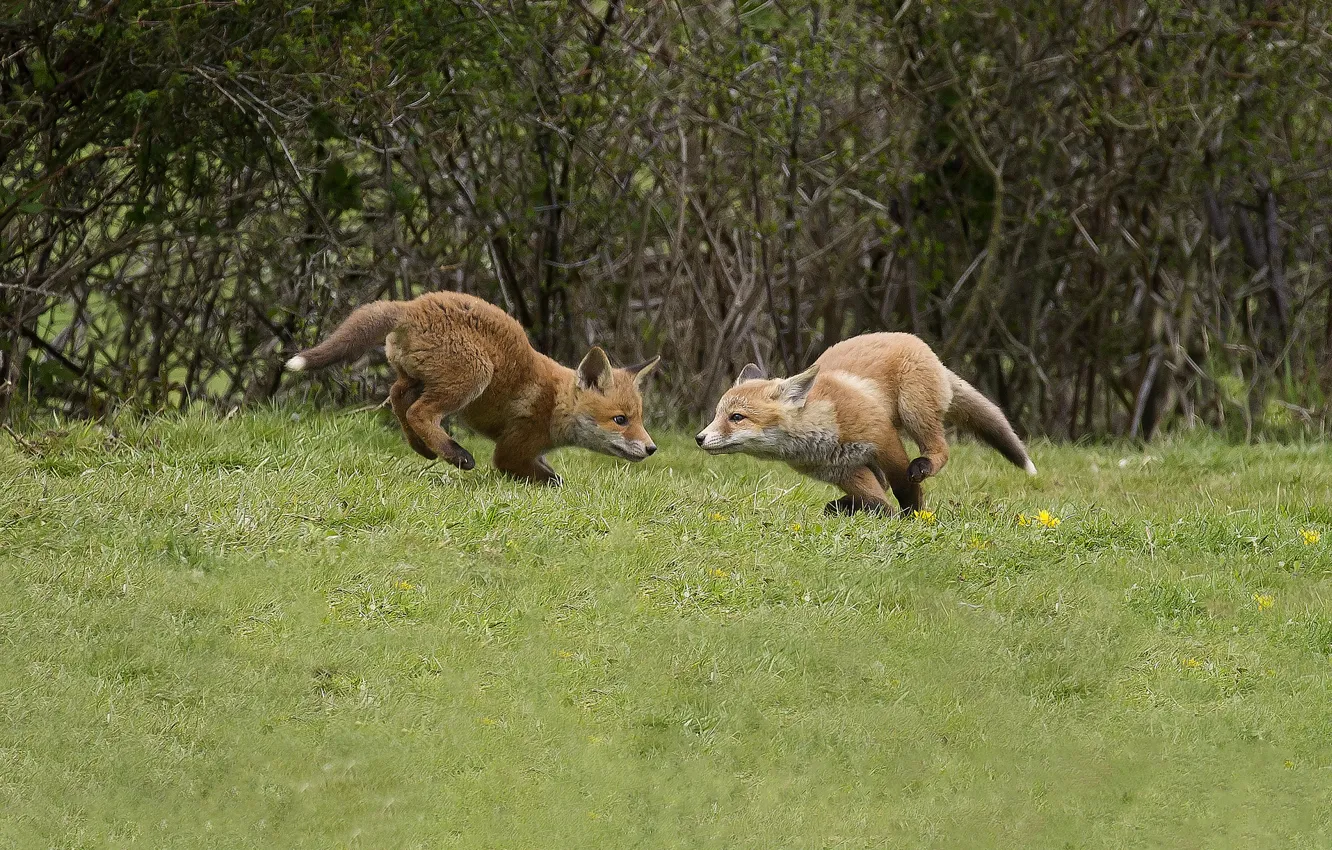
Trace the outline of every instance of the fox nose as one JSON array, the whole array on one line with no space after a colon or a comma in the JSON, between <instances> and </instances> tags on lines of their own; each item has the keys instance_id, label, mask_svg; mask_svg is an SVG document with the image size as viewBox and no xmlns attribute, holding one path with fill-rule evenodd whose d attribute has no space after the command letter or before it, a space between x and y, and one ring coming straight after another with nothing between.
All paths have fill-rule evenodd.
<instances>
[{"instance_id":1,"label":"fox nose","mask_svg":"<svg viewBox=\"0 0 1332 850\"><path fill-rule=\"evenodd\" d=\"M650 456L656 452L657 448L655 444L652 444L645 447L646 454Z\"/></svg>"},{"instance_id":2,"label":"fox nose","mask_svg":"<svg viewBox=\"0 0 1332 850\"><path fill-rule=\"evenodd\" d=\"M700 446L704 445L705 439L705 434L699 433L696 437L696 443Z\"/></svg>"}]
</instances>

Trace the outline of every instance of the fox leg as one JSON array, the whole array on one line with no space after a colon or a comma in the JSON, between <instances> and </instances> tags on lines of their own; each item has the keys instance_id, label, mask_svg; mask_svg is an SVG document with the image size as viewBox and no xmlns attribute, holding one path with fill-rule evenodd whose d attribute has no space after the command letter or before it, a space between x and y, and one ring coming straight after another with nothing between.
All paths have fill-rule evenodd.
<instances>
[{"instance_id":1,"label":"fox leg","mask_svg":"<svg viewBox=\"0 0 1332 850\"><path fill-rule=\"evenodd\" d=\"M949 459L949 448L945 435L942 412L931 410L924 412L919 412L909 409L905 403L899 406L903 428L924 453L911 462L908 469L908 476L912 482L918 483L931 476L939 474Z\"/></svg>"},{"instance_id":2,"label":"fox leg","mask_svg":"<svg viewBox=\"0 0 1332 850\"><path fill-rule=\"evenodd\" d=\"M411 448L427 459L434 460L437 456L413 429L407 418L408 410L421 394L421 385L399 372L399 376L392 386L389 395L392 409Z\"/></svg>"},{"instance_id":3,"label":"fox leg","mask_svg":"<svg viewBox=\"0 0 1332 850\"><path fill-rule=\"evenodd\" d=\"M887 497L875 473L869 466L858 468L837 484L848 494L841 498L825 504L825 514L852 514L859 511L882 512L887 505Z\"/></svg>"},{"instance_id":4,"label":"fox leg","mask_svg":"<svg viewBox=\"0 0 1332 850\"><path fill-rule=\"evenodd\" d=\"M548 478L548 482L554 486L560 486L563 482L562 477L550 465L544 456L540 456L535 460L538 467Z\"/></svg>"},{"instance_id":5,"label":"fox leg","mask_svg":"<svg viewBox=\"0 0 1332 850\"><path fill-rule=\"evenodd\" d=\"M472 454L455 441L440 423L443 418L460 410L472 402L484 391L487 382L474 382L432 383L425 386L419 398L410 405L406 412L406 422L430 450L443 459L463 470L469 470L475 468L475 460Z\"/></svg>"},{"instance_id":6,"label":"fox leg","mask_svg":"<svg viewBox=\"0 0 1332 850\"><path fill-rule=\"evenodd\" d=\"M884 474L904 516L921 509L922 503L921 487L918 481L913 481L910 476L908 456L899 435L894 430L880 437L879 450L875 459L879 468Z\"/></svg>"},{"instance_id":7,"label":"fox leg","mask_svg":"<svg viewBox=\"0 0 1332 850\"><path fill-rule=\"evenodd\" d=\"M529 451L524 451L511 444L497 443L493 458L494 466L508 476L525 481L559 487L563 482L562 478L541 455L531 456Z\"/></svg>"}]
</instances>

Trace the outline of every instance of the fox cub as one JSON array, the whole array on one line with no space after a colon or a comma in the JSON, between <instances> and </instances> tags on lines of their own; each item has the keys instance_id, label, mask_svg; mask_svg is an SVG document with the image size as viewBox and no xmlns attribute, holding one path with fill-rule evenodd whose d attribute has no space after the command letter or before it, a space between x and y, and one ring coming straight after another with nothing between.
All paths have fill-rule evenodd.
<instances>
[{"instance_id":1,"label":"fox cub","mask_svg":"<svg viewBox=\"0 0 1332 850\"><path fill-rule=\"evenodd\" d=\"M785 462L802 473L840 487L847 495L825 505L826 513L852 513L859 510L882 511L887 507L886 487L891 489L904 515L922 508L921 481L942 471L950 454L943 427L946 419L974 434L1032 476L1038 471L1000 409L941 363L929 346L913 334L873 332L832 345L808 370L787 379L765 379L759 367L749 363L718 403L714 420L695 438L699 446L713 454L738 452ZM922 450L923 456L909 460L898 432L905 432Z\"/></svg>"},{"instance_id":2,"label":"fox cub","mask_svg":"<svg viewBox=\"0 0 1332 850\"><path fill-rule=\"evenodd\" d=\"M563 481L543 456L552 449L570 444L637 463L657 451L644 427L641 388L660 358L630 368L613 368L602 348L592 347L575 371L534 350L520 324L498 307L468 294L436 291L409 301L380 301L358 307L327 339L287 360L286 369L298 372L356 358L381 342L398 376L390 391L390 404L412 449L428 459L441 458L465 471L475 467L474 457L441 426L441 420L457 411L468 425L495 442L493 465L513 478L556 486Z\"/></svg>"}]
</instances>

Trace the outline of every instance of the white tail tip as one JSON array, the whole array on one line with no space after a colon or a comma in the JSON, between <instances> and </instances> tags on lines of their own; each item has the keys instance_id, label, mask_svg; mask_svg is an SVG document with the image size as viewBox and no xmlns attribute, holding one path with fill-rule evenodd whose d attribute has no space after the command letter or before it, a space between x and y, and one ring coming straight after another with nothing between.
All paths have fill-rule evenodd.
<instances>
[{"instance_id":1,"label":"white tail tip","mask_svg":"<svg viewBox=\"0 0 1332 850\"><path fill-rule=\"evenodd\" d=\"M1030 476L1036 476L1038 473L1037 469L1033 463L1029 458L1024 466L1026 473Z\"/></svg>"},{"instance_id":2,"label":"white tail tip","mask_svg":"<svg viewBox=\"0 0 1332 850\"><path fill-rule=\"evenodd\" d=\"M308 362L305 357L298 355L288 360L285 365L286 370L294 372L299 372L304 370Z\"/></svg>"}]
</instances>

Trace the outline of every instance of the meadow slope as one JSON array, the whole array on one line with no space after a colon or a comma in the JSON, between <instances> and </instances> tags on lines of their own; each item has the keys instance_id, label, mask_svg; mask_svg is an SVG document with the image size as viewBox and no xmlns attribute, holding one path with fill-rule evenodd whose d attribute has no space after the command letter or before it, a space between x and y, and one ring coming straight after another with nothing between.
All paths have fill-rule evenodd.
<instances>
[{"instance_id":1,"label":"meadow slope","mask_svg":"<svg viewBox=\"0 0 1332 850\"><path fill-rule=\"evenodd\" d=\"M35 425L0 446L0 847L757 847L1332 847L1332 452L1324 445L1238 447L1181 439L1141 449L1033 446L1042 475L1032 481L991 452L965 443L925 493L933 515L911 520L822 517L832 490L770 463L704 456L686 435L657 434L662 451L637 467L570 449L553 456L567 486L554 491L507 482L488 469L486 441L463 436L480 463L474 473L425 466L379 413L301 416L275 411L219 419L200 415L108 427Z\"/></svg>"}]
</instances>

